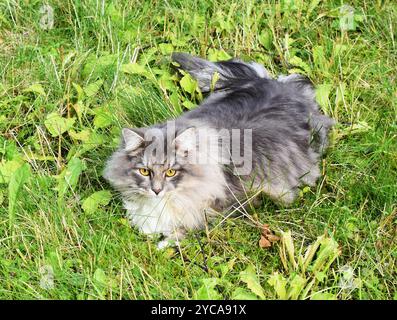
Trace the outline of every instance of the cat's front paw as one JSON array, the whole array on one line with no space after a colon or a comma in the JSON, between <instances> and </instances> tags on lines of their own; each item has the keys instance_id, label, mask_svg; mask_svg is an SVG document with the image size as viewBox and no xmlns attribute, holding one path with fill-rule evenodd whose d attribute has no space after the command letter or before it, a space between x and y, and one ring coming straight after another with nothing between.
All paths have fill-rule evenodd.
<instances>
[{"instance_id":1,"label":"cat's front paw","mask_svg":"<svg viewBox=\"0 0 397 320\"><path fill-rule=\"evenodd\" d=\"M163 239L165 240L161 240L157 245L157 250L162 250L169 247L175 247L177 245L177 241L176 240L168 239Z\"/></svg>"},{"instance_id":2,"label":"cat's front paw","mask_svg":"<svg viewBox=\"0 0 397 320\"><path fill-rule=\"evenodd\" d=\"M175 247L180 245L180 241L184 239L185 235L185 230L183 229L179 229L172 232L172 233L165 236L164 240L160 241L157 245L157 249L160 250L161 250L167 247Z\"/></svg>"}]
</instances>

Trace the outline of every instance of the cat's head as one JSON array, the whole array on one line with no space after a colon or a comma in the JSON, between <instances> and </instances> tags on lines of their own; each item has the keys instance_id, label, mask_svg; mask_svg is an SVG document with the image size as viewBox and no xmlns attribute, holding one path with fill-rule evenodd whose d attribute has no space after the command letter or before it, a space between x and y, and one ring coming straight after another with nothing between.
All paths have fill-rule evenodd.
<instances>
[{"instance_id":1,"label":"cat's head","mask_svg":"<svg viewBox=\"0 0 397 320\"><path fill-rule=\"evenodd\" d=\"M192 164L190 160L196 149L197 139L196 129L193 127L170 131L165 127L157 127L134 129L123 129L120 148L114 153L108 162L104 172L104 177L118 190L128 199L137 195L141 195L151 197L161 197L189 185L191 180L202 175L202 166L196 164Z\"/></svg>"}]
</instances>

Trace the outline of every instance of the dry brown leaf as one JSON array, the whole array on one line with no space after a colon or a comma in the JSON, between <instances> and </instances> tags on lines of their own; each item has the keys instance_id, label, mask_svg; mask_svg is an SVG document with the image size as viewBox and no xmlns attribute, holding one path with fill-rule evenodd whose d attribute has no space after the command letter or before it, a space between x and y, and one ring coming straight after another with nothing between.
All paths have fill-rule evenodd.
<instances>
[{"instance_id":1,"label":"dry brown leaf","mask_svg":"<svg viewBox=\"0 0 397 320\"><path fill-rule=\"evenodd\" d=\"M272 246L274 242L276 242L280 240L280 237L279 237L272 232L268 224L263 224L262 228L261 237L259 241L259 246L262 248L268 248Z\"/></svg>"},{"instance_id":2,"label":"dry brown leaf","mask_svg":"<svg viewBox=\"0 0 397 320\"><path fill-rule=\"evenodd\" d=\"M262 229L262 233L263 235L270 234L272 233L269 227L269 224L263 224Z\"/></svg>"},{"instance_id":3,"label":"dry brown leaf","mask_svg":"<svg viewBox=\"0 0 397 320\"><path fill-rule=\"evenodd\" d=\"M268 240L271 242L271 243L279 241L280 240L280 236L279 238L278 236L273 234L271 234L267 235Z\"/></svg>"},{"instance_id":4,"label":"dry brown leaf","mask_svg":"<svg viewBox=\"0 0 397 320\"><path fill-rule=\"evenodd\" d=\"M272 246L271 242L268 240L262 235L259 241L259 246L262 248L267 248Z\"/></svg>"}]
</instances>

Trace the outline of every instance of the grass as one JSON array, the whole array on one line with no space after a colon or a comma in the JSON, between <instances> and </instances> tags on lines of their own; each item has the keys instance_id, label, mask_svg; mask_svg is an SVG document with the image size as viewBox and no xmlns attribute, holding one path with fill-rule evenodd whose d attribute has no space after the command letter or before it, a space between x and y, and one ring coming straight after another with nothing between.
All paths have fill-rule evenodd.
<instances>
[{"instance_id":1,"label":"grass","mask_svg":"<svg viewBox=\"0 0 397 320\"><path fill-rule=\"evenodd\" d=\"M54 15L53 29L42 28L46 13L41 12L42 1L3 0L0 7L0 299L174 299L207 298L215 299L250 298L397 299L397 140L396 38L397 10L394 1L349 1L354 10L349 30L342 30L339 21L341 1L192 1L120 1L49 1ZM183 51L207 57L214 60L237 56L262 63L273 74L299 72L308 75L317 87L318 99L323 111L339 121L332 134L332 144L323 162L324 175L316 188L304 188L298 201L290 208L278 207L265 197L261 206L251 211L251 219L240 217L217 222L206 231L191 234L178 252L170 250L156 251L156 243L128 227L120 201L101 176L105 161L117 144L122 126L143 126L173 117L197 104L201 97L185 81L181 83L169 63L171 51ZM260 231L252 222L266 223L283 235L283 244L265 250L258 246ZM308 271L293 263L294 259L301 261L307 246L323 235L329 242L319 249ZM327 248L333 248L329 266L318 264ZM307 294L292 295L291 289L299 292L307 290ZM291 256L291 242L296 247Z\"/></svg>"}]
</instances>

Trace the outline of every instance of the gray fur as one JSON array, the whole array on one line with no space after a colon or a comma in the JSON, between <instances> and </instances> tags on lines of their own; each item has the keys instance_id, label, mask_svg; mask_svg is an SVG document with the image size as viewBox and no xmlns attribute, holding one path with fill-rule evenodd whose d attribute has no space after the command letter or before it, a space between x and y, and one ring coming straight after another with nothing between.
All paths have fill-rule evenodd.
<instances>
[{"instance_id":1,"label":"gray fur","mask_svg":"<svg viewBox=\"0 0 397 320\"><path fill-rule=\"evenodd\" d=\"M202 228L205 222L205 212L209 209L222 210L246 194L247 185L254 190L261 190L280 203L289 204L296 198L298 187L305 184L313 187L320 175L319 163L321 154L328 145L327 138L328 132L334 121L321 113L315 99L315 92L309 80L299 75L281 76L277 79L272 79L263 67L255 63L247 63L235 60L214 63L182 53L174 53L173 58L181 67L197 79L201 90L208 93L211 89L215 72L219 78L209 96L195 109L185 113L175 120L175 129L172 133L173 139L167 140L159 137L157 142L167 150L170 144L176 146L176 153L167 153L162 162L155 167L144 152L150 143L144 134L153 131L167 133L165 123L142 129L133 129L143 138L139 143L135 142L136 135L124 134L125 138L132 137L133 141L122 141L121 145L108 162L105 172L105 178L122 193L132 224L137 225L145 233L164 233L168 238L177 240L183 236L185 230ZM191 164L187 159L186 150L181 150L182 146L186 149L194 149L195 145L187 135L182 134L191 128L205 129L208 135L222 136L221 132L236 129L252 129L252 169L246 177L237 176L230 166L221 163L199 164ZM154 171L151 179L137 175L135 168L141 166L149 167ZM154 212L150 217L153 221L147 224L136 218L139 212ZM173 178L164 178L163 171L175 167L179 173ZM164 191L159 198L149 192L156 182ZM134 150L127 150L126 145L135 146ZM221 150L228 155L231 150Z\"/></svg>"}]
</instances>

